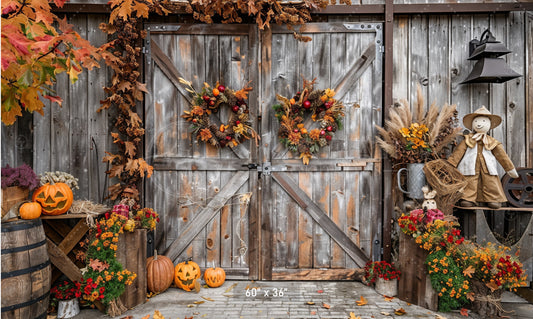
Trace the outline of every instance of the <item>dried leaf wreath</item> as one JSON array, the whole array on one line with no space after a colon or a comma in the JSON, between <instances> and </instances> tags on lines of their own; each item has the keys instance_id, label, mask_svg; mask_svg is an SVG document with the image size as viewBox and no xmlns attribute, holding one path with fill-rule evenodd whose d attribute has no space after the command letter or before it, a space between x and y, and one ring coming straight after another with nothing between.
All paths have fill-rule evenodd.
<instances>
[{"instance_id":1,"label":"dried leaf wreath","mask_svg":"<svg viewBox=\"0 0 533 319\"><path fill-rule=\"evenodd\" d=\"M292 153L299 153L304 164L308 165L312 155L318 153L322 147L328 146L335 133L338 129L342 129L342 121L344 114L344 107L342 103L333 98L335 92L329 88L324 90L314 89L315 78L313 81L303 81L303 90L295 94L293 98L289 99L277 94L276 97L281 103L273 106L276 117L280 123L278 134L281 143L287 147ZM318 122L319 128L306 128L305 119L309 113L313 122Z\"/></svg>"},{"instance_id":2,"label":"dried leaf wreath","mask_svg":"<svg viewBox=\"0 0 533 319\"><path fill-rule=\"evenodd\" d=\"M251 123L249 119L249 108L245 101L248 93L253 88L247 87L237 91L234 91L222 85L217 81L216 85L213 87L206 83L200 93L195 91L190 81L180 78L179 82L187 86L186 90L194 96L189 111L185 111L182 117L191 123L191 128L197 140L207 142L214 146L223 148L227 146L234 147L251 138L255 139L257 144L258 136L255 130L251 127ZM218 125L210 118L211 114L217 113L223 108L230 109L228 123Z\"/></svg>"}]
</instances>

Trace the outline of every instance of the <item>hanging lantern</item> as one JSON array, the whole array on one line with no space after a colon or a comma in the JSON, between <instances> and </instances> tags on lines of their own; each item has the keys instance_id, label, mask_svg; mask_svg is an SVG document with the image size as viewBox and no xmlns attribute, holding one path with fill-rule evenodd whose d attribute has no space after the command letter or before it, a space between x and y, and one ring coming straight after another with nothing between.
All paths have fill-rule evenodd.
<instances>
[{"instance_id":1,"label":"hanging lantern","mask_svg":"<svg viewBox=\"0 0 533 319\"><path fill-rule=\"evenodd\" d=\"M473 39L469 44L469 56L468 60L477 60L472 71L461 84L472 83L502 83L521 76L521 75L513 71L500 56L502 56L512 52L506 48L503 44L495 39L491 32L487 28L481 36L481 40Z\"/></svg>"}]
</instances>

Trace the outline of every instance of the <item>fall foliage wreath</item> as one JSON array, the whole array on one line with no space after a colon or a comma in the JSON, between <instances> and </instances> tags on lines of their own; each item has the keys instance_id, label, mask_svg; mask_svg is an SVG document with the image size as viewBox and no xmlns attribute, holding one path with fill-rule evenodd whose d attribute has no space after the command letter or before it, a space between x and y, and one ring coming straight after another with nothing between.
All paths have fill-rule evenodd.
<instances>
[{"instance_id":1,"label":"fall foliage wreath","mask_svg":"<svg viewBox=\"0 0 533 319\"><path fill-rule=\"evenodd\" d=\"M209 143L214 146L223 148L227 146L234 147L246 140L253 138L257 141L258 135L252 127L249 118L249 108L245 101L248 93L253 88L247 87L237 91L234 91L222 85L217 81L216 85L213 87L206 83L200 93L196 92L192 86L192 83L181 78L179 82L187 86L187 91L194 95L189 111L185 111L182 117L191 123L191 128L197 139ZM226 108L230 109L228 123L218 125L210 118L211 114L219 112L222 108Z\"/></svg>"},{"instance_id":2,"label":"fall foliage wreath","mask_svg":"<svg viewBox=\"0 0 533 319\"><path fill-rule=\"evenodd\" d=\"M343 103L334 99L335 92L329 88L324 90L314 89L315 78L313 81L303 81L303 90L295 94L293 98L288 99L278 94L276 96L281 103L273 106L276 117L280 123L278 134L281 143L287 147L292 153L299 153L304 164L307 165L312 155L318 153L322 147L328 146L335 133L338 129L342 129L342 119L344 115L344 108ZM313 122L318 122L319 128L307 129L304 121L307 114L311 114L311 118Z\"/></svg>"}]
</instances>

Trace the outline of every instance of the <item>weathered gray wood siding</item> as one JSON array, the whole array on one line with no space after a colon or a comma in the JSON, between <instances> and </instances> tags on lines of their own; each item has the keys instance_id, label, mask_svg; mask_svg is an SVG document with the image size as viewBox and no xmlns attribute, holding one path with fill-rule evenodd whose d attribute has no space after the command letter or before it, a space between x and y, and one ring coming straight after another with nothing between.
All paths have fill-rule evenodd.
<instances>
[{"instance_id":1,"label":"weathered gray wood siding","mask_svg":"<svg viewBox=\"0 0 533 319\"><path fill-rule=\"evenodd\" d=\"M88 199L100 202L104 188L106 167L102 162L104 151L111 150L112 142L109 134L110 118L106 112L96 113L105 95L102 89L108 82L108 72L104 66L89 72L85 71L79 75L79 80L72 85L65 74L61 74L55 87L57 94L63 98L62 106L45 102L44 116L27 114L13 125L8 127L2 124L2 165L16 166L26 163L32 166L37 174L49 171L66 171L79 178L79 190L74 190L75 198L82 199ZM106 35L98 28L99 24L106 21L107 17L103 15L76 14L68 17L69 21L80 35L86 38L92 43L97 46L106 42Z\"/></svg>"}]
</instances>

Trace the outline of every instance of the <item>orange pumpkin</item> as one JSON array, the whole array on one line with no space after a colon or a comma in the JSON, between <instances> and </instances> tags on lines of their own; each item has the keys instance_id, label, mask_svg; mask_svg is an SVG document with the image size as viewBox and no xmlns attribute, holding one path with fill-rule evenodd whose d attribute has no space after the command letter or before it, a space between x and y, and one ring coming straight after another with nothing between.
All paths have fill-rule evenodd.
<instances>
[{"instance_id":1,"label":"orange pumpkin","mask_svg":"<svg viewBox=\"0 0 533 319\"><path fill-rule=\"evenodd\" d=\"M177 287L182 289L186 291L190 291L195 289L196 280L201 277L201 270L197 263L189 260L176 265L174 273L174 281Z\"/></svg>"},{"instance_id":2,"label":"orange pumpkin","mask_svg":"<svg viewBox=\"0 0 533 319\"><path fill-rule=\"evenodd\" d=\"M204 279L209 287L216 288L216 287L220 287L225 281L226 276L225 271L221 268L217 267L215 268L209 268L205 270L204 275Z\"/></svg>"},{"instance_id":3,"label":"orange pumpkin","mask_svg":"<svg viewBox=\"0 0 533 319\"><path fill-rule=\"evenodd\" d=\"M157 256L157 250L155 250L154 256L147 259L147 286L149 291L155 293L159 293L163 292L169 288L173 281L174 273L174 265L172 261L167 257L162 255L163 256Z\"/></svg>"},{"instance_id":4,"label":"orange pumpkin","mask_svg":"<svg viewBox=\"0 0 533 319\"><path fill-rule=\"evenodd\" d=\"M35 190L31 200L38 202L42 207L42 215L60 215L68 211L72 204L73 200L73 194L71 188L67 184L63 183L56 183L52 184L48 183Z\"/></svg>"},{"instance_id":5,"label":"orange pumpkin","mask_svg":"<svg viewBox=\"0 0 533 319\"><path fill-rule=\"evenodd\" d=\"M41 215L42 208L40 204L36 202L29 202L21 205L19 209L19 213L21 218L24 219L35 219L40 217Z\"/></svg>"}]
</instances>

